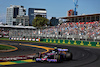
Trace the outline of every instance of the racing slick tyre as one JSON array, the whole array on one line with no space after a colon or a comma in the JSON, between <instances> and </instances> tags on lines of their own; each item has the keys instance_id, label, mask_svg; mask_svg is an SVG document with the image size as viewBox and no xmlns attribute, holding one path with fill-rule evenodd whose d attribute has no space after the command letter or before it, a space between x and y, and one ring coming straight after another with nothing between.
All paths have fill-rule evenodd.
<instances>
[{"instance_id":1,"label":"racing slick tyre","mask_svg":"<svg viewBox=\"0 0 100 67\"><path fill-rule=\"evenodd\" d=\"M57 57L57 61L58 63L63 61L63 55L60 55L60 53Z\"/></svg>"},{"instance_id":2,"label":"racing slick tyre","mask_svg":"<svg viewBox=\"0 0 100 67\"><path fill-rule=\"evenodd\" d=\"M33 58L33 60L36 60L37 57L39 57L39 53L36 53Z\"/></svg>"},{"instance_id":3,"label":"racing slick tyre","mask_svg":"<svg viewBox=\"0 0 100 67\"><path fill-rule=\"evenodd\" d=\"M65 56L65 58L67 61L72 60L72 53L68 52L67 52Z\"/></svg>"},{"instance_id":4,"label":"racing slick tyre","mask_svg":"<svg viewBox=\"0 0 100 67\"><path fill-rule=\"evenodd\" d=\"M36 57L33 57L33 60L36 60Z\"/></svg>"}]
</instances>

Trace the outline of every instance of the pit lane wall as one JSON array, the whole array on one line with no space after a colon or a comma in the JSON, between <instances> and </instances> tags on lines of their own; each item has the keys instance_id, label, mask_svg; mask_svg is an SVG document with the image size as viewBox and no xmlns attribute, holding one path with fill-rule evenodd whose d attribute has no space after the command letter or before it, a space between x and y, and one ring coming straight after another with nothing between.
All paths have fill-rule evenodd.
<instances>
[{"instance_id":1,"label":"pit lane wall","mask_svg":"<svg viewBox=\"0 0 100 67\"><path fill-rule=\"evenodd\" d=\"M91 42L85 41L80 41L70 40L58 39L41 39L41 41L46 42L53 43L57 43L61 44L59 43L63 44L67 44L72 45L70 44L79 45L92 46L100 47L100 42L93 42L89 41Z\"/></svg>"}]
</instances>

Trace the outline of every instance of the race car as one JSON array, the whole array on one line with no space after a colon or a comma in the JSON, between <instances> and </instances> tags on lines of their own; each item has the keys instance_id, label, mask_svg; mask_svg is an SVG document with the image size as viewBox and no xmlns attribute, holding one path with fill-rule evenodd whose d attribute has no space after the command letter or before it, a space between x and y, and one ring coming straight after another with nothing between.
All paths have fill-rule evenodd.
<instances>
[{"instance_id":1,"label":"race car","mask_svg":"<svg viewBox=\"0 0 100 67\"><path fill-rule=\"evenodd\" d=\"M55 51L56 50L49 50L49 51L45 53L41 53L37 54L33 57L33 60L36 60L36 62L46 62L44 61L51 62L61 62L65 60L72 60L72 53L68 51L70 50L66 49L63 49L59 48Z\"/></svg>"}]
</instances>

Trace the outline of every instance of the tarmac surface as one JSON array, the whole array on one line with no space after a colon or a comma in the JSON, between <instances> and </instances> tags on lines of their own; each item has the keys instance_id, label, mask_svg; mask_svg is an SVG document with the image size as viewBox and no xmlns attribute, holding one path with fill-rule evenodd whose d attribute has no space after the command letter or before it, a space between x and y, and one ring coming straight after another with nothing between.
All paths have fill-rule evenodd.
<instances>
[{"instance_id":1,"label":"tarmac surface","mask_svg":"<svg viewBox=\"0 0 100 67\"><path fill-rule=\"evenodd\" d=\"M26 44L36 45L50 47L55 47L56 46L62 48L68 48L70 51L71 53L72 51L73 57L71 61L65 61L61 63L47 63L49 62L43 63L36 63L38 62L32 63L28 63L20 64L5 66L0 66L3 67L100 67L100 49L98 48L93 48L85 47L73 46L63 45L51 44L35 43L21 42L17 42L11 41L13 42L9 41L0 41L0 43L4 44L11 45L15 46L19 48L17 51L11 52L11 54L9 53L4 53L0 54L0 56L7 56L20 55L34 53L36 53L40 51L41 51L41 52L46 50L40 49L29 47L21 46L17 44L21 43Z\"/></svg>"},{"instance_id":2,"label":"tarmac surface","mask_svg":"<svg viewBox=\"0 0 100 67\"><path fill-rule=\"evenodd\" d=\"M0 41L0 44L2 44L14 46L18 48L18 50L10 52L6 52L2 53L4 52L0 53L0 57L6 57L19 56L32 54L37 53L40 51L42 51L42 52L46 50L42 49L38 49L33 47L28 47L21 45L19 45L19 42L14 42L4 41Z\"/></svg>"}]
</instances>

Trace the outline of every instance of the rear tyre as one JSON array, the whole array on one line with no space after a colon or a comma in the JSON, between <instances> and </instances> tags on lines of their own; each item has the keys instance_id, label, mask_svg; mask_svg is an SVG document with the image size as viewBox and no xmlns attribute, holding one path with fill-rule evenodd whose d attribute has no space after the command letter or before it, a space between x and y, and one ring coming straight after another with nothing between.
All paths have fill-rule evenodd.
<instances>
[{"instance_id":1,"label":"rear tyre","mask_svg":"<svg viewBox=\"0 0 100 67\"><path fill-rule=\"evenodd\" d=\"M67 61L72 60L72 53L68 52L67 51L65 58Z\"/></svg>"}]
</instances>

